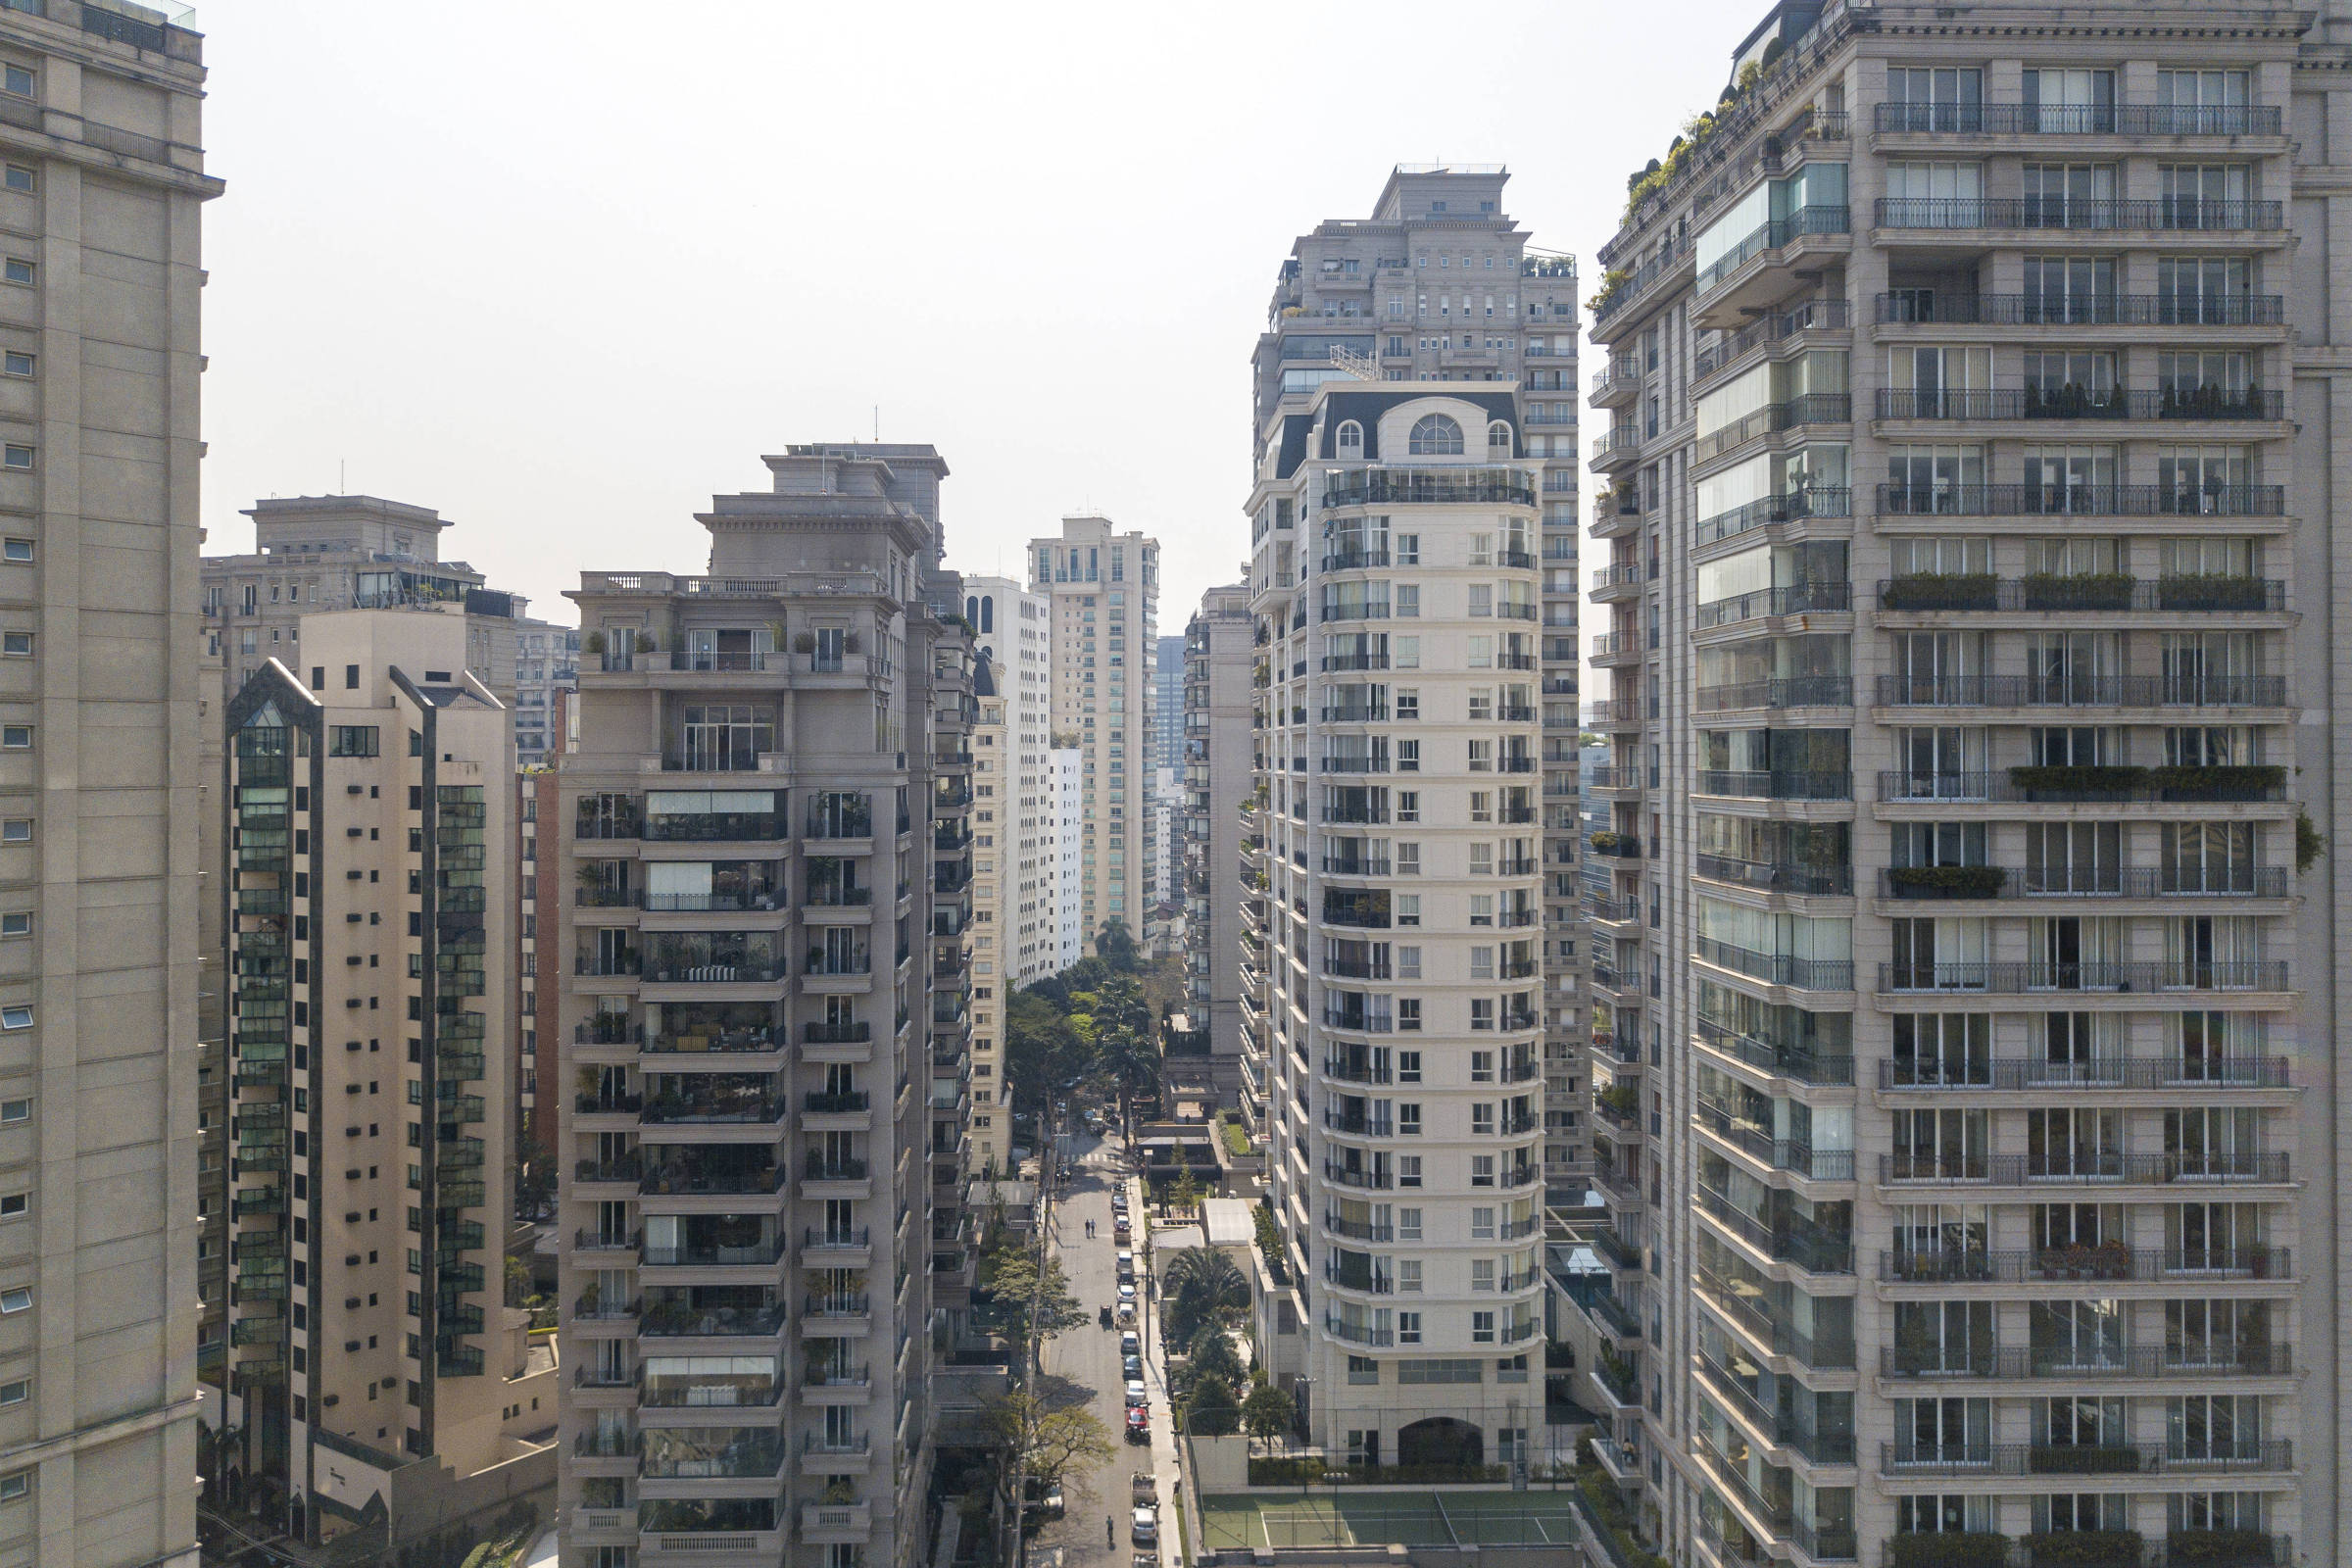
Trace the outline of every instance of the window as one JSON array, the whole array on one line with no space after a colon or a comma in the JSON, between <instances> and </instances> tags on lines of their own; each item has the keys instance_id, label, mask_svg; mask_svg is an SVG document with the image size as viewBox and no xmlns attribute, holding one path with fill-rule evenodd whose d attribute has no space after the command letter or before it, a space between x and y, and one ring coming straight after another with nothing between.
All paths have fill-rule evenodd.
<instances>
[{"instance_id":1,"label":"window","mask_svg":"<svg viewBox=\"0 0 2352 1568\"><path fill-rule=\"evenodd\" d=\"M1395 716L1398 719L1416 719L1420 716L1418 688L1396 688L1394 694L1393 702Z\"/></svg>"},{"instance_id":2,"label":"window","mask_svg":"<svg viewBox=\"0 0 2352 1568\"><path fill-rule=\"evenodd\" d=\"M1470 1075L1472 1083L1490 1083L1494 1081L1494 1063L1495 1054L1492 1050L1474 1051L1470 1054Z\"/></svg>"},{"instance_id":3,"label":"window","mask_svg":"<svg viewBox=\"0 0 2352 1568\"><path fill-rule=\"evenodd\" d=\"M0 1195L0 1218L21 1217L28 1212L28 1193L15 1193Z\"/></svg>"},{"instance_id":4,"label":"window","mask_svg":"<svg viewBox=\"0 0 2352 1568\"><path fill-rule=\"evenodd\" d=\"M1397 1181L1400 1188L1420 1189L1423 1184L1421 1155L1397 1155Z\"/></svg>"},{"instance_id":5,"label":"window","mask_svg":"<svg viewBox=\"0 0 2352 1568\"><path fill-rule=\"evenodd\" d=\"M1397 1289L1400 1294L1420 1294L1423 1290L1423 1262L1418 1259L1398 1259L1397 1264Z\"/></svg>"},{"instance_id":6,"label":"window","mask_svg":"<svg viewBox=\"0 0 2352 1568\"><path fill-rule=\"evenodd\" d=\"M31 911L0 911L0 937L21 937L31 935L33 917Z\"/></svg>"},{"instance_id":7,"label":"window","mask_svg":"<svg viewBox=\"0 0 2352 1568\"><path fill-rule=\"evenodd\" d=\"M0 265L0 281L23 285L30 285L35 282L36 264L28 260L6 258Z\"/></svg>"},{"instance_id":8,"label":"window","mask_svg":"<svg viewBox=\"0 0 2352 1568\"><path fill-rule=\"evenodd\" d=\"M1494 1187L1495 1183L1495 1157L1492 1155L1472 1155L1471 1160L1471 1186L1476 1187Z\"/></svg>"},{"instance_id":9,"label":"window","mask_svg":"<svg viewBox=\"0 0 2352 1568\"><path fill-rule=\"evenodd\" d=\"M1401 979L1421 979L1421 949L1417 946L1401 946L1396 949L1397 976Z\"/></svg>"},{"instance_id":10,"label":"window","mask_svg":"<svg viewBox=\"0 0 2352 1568\"><path fill-rule=\"evenodd\" d=\"M1397 1070L1397 1082L1402 1083L1418 1083L1422 1081L1422 1056L1420 1051L1401 1051L1396 1054Z\"/></svg>"},{"instance_id":11,"label":"window","mask_svg":"<svg viewBox=\"0 0 2352 1568\"><path fill-rule=\"evenodd\" d=\"M7 190L19 192L30 192L36 190L36 177L34 170L26 166L10 164L5 166L3 179Z\"/></svg>"},{"instance_id":12,"label":"window","mask_svg":"<svg viewBox=\"0 0 2352 1568\"><path fill-rule=\"evenodd\" d=\"M1402 669L1419 668L1419 636L1399 636L1392 640L1392 663L1394 668Z\"/></svg>"},{"instance_id":13,"label":"window","mask_svg":"<svg viewBox=\"0 0 2352 1568\"><path fill-rule=\"evenodd\" d=\"M11 657L31 657L33 650L33 634L29 632L0 632L0 655Z\"/></svg>"},{"instance_id":14,"label":"window","mask_svg":"<svg viewBox=\"0 0 2352 1568\"><path fill-rule=\"evenodd\" d=\"M7 64L4 76L0 78L0 88L11 94L27 97L33 96L35 92L35 75L30 70L17 64Z\"/></svg>"},{"instance_id":15,"label":"window","mask_svg":"<svg viewBox=\"0 0 2352 1568\"><path fill-rule=\"evenodd\" d=\"M1490 456L1509 457L1512 447L1512 427L1505 421L1496 420L1489 426L1488 444ZM1492 305L1488 309L1488 314L1492 316Z\"/></svg>"},{"instance_id":16,"label":"window","mask_svg":"<svg viewBox=\"0 0 2352 1568\"><path fill-rule=\"evenodd\" d=\"M27 445L9 444L0 448L0 467L27 472L34 467L34 449Z\"/></svg>"},{"instance_id":17,"label":"window","mask_svg":"<svg viewBox=\"0 0 2352 1568\"><path fill-rule=\"evenodd\" d=\"M1400 927L1418 927L1420 923L1420 895L1398 895L1394 898L1396 925Z\"/></svg>"},{"instance_id":18,"label":"window","mask_svg":"<svg viewBox=\"0 0 2352 1568\"><path fill-rule=\"evenodd\" d=\"M28 1398L29 1387L29 1380L20 1379L0 1384L0 1407L24 1402Z\"/></svg>"},{"instance_id":19,"label":"window","mask_svg":"<svg viewBox=\"0 0 2352 1568\"><path fill-rule=\"evenodd\" d=\"M1422 1314L1418 1311L1400 1311L1397 1315L1397 1340L1400 1345L1408 1344L1415 1345L1422 1343ZM1411 1264L1415 1277L1411 1290L1420 1290L1419 1263Z\"/></svg>"},{"instance_id":20,"label":"window","mask_svg":"<svg viewBox=\"0 0 2352 1568\"><path fill-rule=\"evenodd\" d=\"M27 1496L29 1492L31 1473L28 1469L0 1477L0 1502L20 1500ZM5 1297L0 1297L0 1311L14 1310L5 1304ZM29 1293L8 1293L26 1295L28 1305Z\"/></svg>"},{"instance_id":21,"label":"window","mask_svg":"<svg viewBox=\"0 0 2352 1568\"><path fill-rule=\"evenodd\" d=\"M34 560L34 545L32 540L20 538L8 538L0 541L0 559L13 563L29 563Z\"/></svg>"},{"instance_id":22,"label":"window","mask_svg":"<svg viewBox=\"0 0 2352 1568\"><path fill-rule=\"evenodd\" d=\"M1400 618L1418 618L1419 609L1419 585L1399 583L1393 588L1394 614Z\"/></svg>"},{"instance_id":23,"label":"window","mask_svg":"<svg viewBox=\"0 0 2352 1568\"><path fill-rule=\"evenodd\" d=\"M1340 425L1337 435L1337 444L1341 457L1360 456L1362 444L1362 432L1360 424L1353 420L1347 420Z\"/></svg>"},{"instance_id":24,"label":"window","mask_svg":"<svg viewBox=\"0 0 2352 1568\"><path fill-rule=\"evenodd\" d=\"M1404 1207L1397 1210L1397 1236L1399 1241L1422 1241L1422 1210L1417 1207Z\"/></svg>"},{"instance_id":25,"label":"window","mask_svg":"<svg viewBox=\"0 0 2352 1568\"><path fill-rule=\"evenodd\" d=\"M1495 1260L1491 1259L1473 1259L1471 1263L1471 1287L1473 1291L1491 1293L1496 1289Z\"/></svg>"},{"instance_id":26,"label":"window","mask_svg":"<svg viewBox=\"0 0 2352 1568\"><path fill-rule=\"evenodd\" d=\"M1398 772L1419 771L1420 742L1416 740L1400 740L1396 743L1396 767ZM29 652L29 647L24 651Z\"/></svg>"},{"instance_id":27,"label":"window","mask_svg":"<svg viewBox=\"0 0 2352 1568\"><path fill-rule=\"evenodd\" d=\"M328 757L372 758L379 755L379 731L375 725L336 725L329 728Z\"/></svg>"},{"instance_id":28,"label":"window","mask_svg":"<svg viewBox=\"0 0 2352 1568\"><path fill-rule=\"evenodd\" d=\"M16 1099L0 1100L0 1125L30 1120L32 1102L29 1097Z\"/></svg>"},{"instance_id":29,"label":"window","mask_svg":"<svg viewBox=\"0 0 2352 1568\"><path fill-rule=\"evenodd\" d=\"M0 1006L0 1030L19 1030L32 1027L34 1022L34 1009L28 1005Z\"/></svg>"},{"instance_id":30,"label":"window","mask_svg":"<svg viewBox=\"0 0 2352 1568\"><path fill-rule=\"evenodd\" d=\"M1397 1106L1397 1130L1399 1136L1418 1136L1422 1133L1421 1107L1418 1102L1399 1102Z\"/></svg>"},{"instance_id":31,"label":"window","mask_svg":"<svg viewBox=\"0 0 2352 1568\"><path fill-rule=\"evenodd\" d=\"M1471 949L1471 979L1490 980L1494 979L1494 950L1492 946L1476 946Z\"/></svg>"},{"instance_id":32,"label":"window","mask_svg":"<svg viewBox=\"0 0 2352 1568\"><path fill-rule=\"evenodd\" d=\"M1459 424L1448 416L1434 414L1425 416L1413 425L1408 440L1408 455L1417 456L1440 455L1461 455L1464 450L1464 437ZM14 170L12 165L12 185Z\"/></svg>"},{"instance_id":33,"label":"window","mask_svg":"<svg viewBox=\"0 0 2352 1568\"><path fill-rule=\"evenodd\" d=\"M10 1314L29 1309L32 1303L32 1293L29 1288L18 1287L0 1290L0 1314Z\"/></svg>"},{"instance_id":34,"label":"window","mask_svg":"<svg viewBox=\"0 0 2352 1568\"><path fill-rule=\"evenodd\" d=\"M1419 540L1417 534L1396 534L1395 538L1394 559L1397 565L1419 565Z\"/></svg>"},{"instance_id":35,"label":"window","mask_svg":"<svg viewBox=\"0 0 2352 1568\"><path fill-rule=\"evenodd\" d=\"M1396 795L1396 820L1400 823L1417 823L1421 820L1418 803L1418 791L1399 790ZM1417 867L1418 853L1416 845L1414 853Z\"/></svg>"},{"instance_id":36,"label":"window","mask_svg":"<svg viewBox=\"0 0 2352 1568\"><path fill-rule=\"evenodd\" d=\"M1491 1311L1475 1311L1471 1314L1473 1343L1494 1343L1495 1339L1495 1313Z\"/></svg>"},{"instance_id":37,"label":"window","mask_svg":"<svg viewBox=\"0 0 2352 1568\"><path fill-rule=\"evenodd\" d=\"M1397 875L1418 875L1420 870L1419 846L1417 842L1407 843L1398 843L1396 847L1395 870Z\"/></svg>"},{"instance_id":38,"label":"window","mask_svg":"<svg viewBox=\"0 0 2352 1568\"><path fill-rule=\"evenodd\" d=\"M1495 1137L1495 1105L1492 1102L1479 1102L1472 1105L1472 1130L1474 1137Z\"/></svg>"},{"instance_id":39,"label":"window","mask_svg":"<svg viewBox=\"0 0 2352 1568\"><path fill-rule=\"evenodd\" d=\"M28 377L34 375L35 358L31 353L11 350L0 356L0 371L10 376Z\"/></svg>"},{"instance_id":40,"label":"window","mask_svg":"<svg viewBox=\"0 0 2352 1568\"><path fill-rule=\"evenodd\" d=\"M28 818L0 819L0 843L30 843L33 837L33 822Z\"/></svg>"},{"instance_id":41,"label":"window","mask_svg":"<svg viewBox=\"0 0 2352 1568\"><path fill-rule=\"evenodd\" d=\"M1494 1208L1491 1206L1474 1206L1471 1211L1471 1235L1474 1240L1493 1240L1494 1235Z\"/></svg>"},{"instance_id":42,"label":"window","mask_svg":"<svg viewBox=\"0 0 2352 1568\"><path fill-rule=\"evenodd\" d=\"M1417 999L1398 999L1396 1011L1397 1027L1400 1031L1418 1032L1422 1027L1421 1002Z\"/></svg>"}]
</instances>

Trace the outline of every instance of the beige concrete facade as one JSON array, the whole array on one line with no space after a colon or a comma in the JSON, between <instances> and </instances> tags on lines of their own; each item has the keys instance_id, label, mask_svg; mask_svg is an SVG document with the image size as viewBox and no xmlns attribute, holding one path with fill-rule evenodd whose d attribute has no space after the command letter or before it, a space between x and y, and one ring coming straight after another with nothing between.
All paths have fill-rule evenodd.
<instances>
[{"instance_id":1,"label":"beige concrete facade","mask_svg":"<svg viewBox=\"0 0 2352 1568\"><path fill-rule=\"evenodd\" d=\"M195 1564L199 1218L198 713L204 688L194 611L199 543L201 205L220 190L202 155L203 38L141 8L88 5L0 11L0 1559L115 1568Z\"/></svg>"},{"instance_id":2,"label":"beige concrete facade","mask_svg":"<svg viewBox=\"0 0 2352 1568\"><path fill-rule=\"evenodd\" d=\"M1238 1104L1252 1131L1262 1127L1267 1107L1255 1060L1245 1055L1240 1002L1245 934L1242 923L1242 840L1264 830L1254 807L1257 704L1252 678L1256 664L1249 586L1242 582L1208 589L1188 623L1182 642L1179 741L1182 786L1175 831L1184 852L1176 891L1184 904L1188 1020L1209 1055L1221 1103ZM1253 973L1264 970L1263 941L1251 932L1250 956Z\"/></svg>"},{"instance_id":3,"label":"beige concrete facade","mask_svg":"<svg viewBox=\"0 0 2352 1568\"><path fill-rule=\"evenodd\" d=\"M691 1554L695 1562L910 1568L924 1551L934 1312L952 1322L968 1298L971 1267L959 1192L969 1163L972 680L957 579L936 571L941 458L928 446L798 446L768 460L770 490L718 497L699 520L712 538L709 577L595 571L582 577L583 665L576 741L561 760L560 950L567 971L560 1019L570 1075L559 1114L564 1354L576 1371L565 1397L562 1553L565 1567Z\"/></svg>"},{"instance_id":4,"label":"beige concrete facade","mask_svg":"<svg viewBox=\"0 0 2352 1568\"><path fill-rule=\"evenodd\" d=\"M395 1544L452 1522L445 1509L404 1518L398 1502L416 1478L364 1487L344 1472L351 1457L391 1478L411 1468L471 1482L486 1503L552 1482L557 1385L551 1348L526 1341L527 1314L503 1305L503 1256L511 1205L512 1056L486 1046L512 1037L515 804L510 712L465 664L467 629L459 617L415 609L322 612L300 619L301 646L327 679L314 686L272 660L225 708L226 973L231 1003L233 1271L227 1388L241 1421L242 1441L214 1459L227 1491L265 1505L263 1516L312 1544L370 1526Z\"/></svg>"},{"instance_id":5,"label":"beige concrete facade","mask_svg":"<svg viewBox=\"0 0 2352 1568\"><path fill-rule=\"evenodd\" d=\"M1116 918L1140 944L1144 935L1150 859L1155 844L1150 816L1152 674L1156 654L1158 543L1138 531L1120 532L1103 516L1064 517L1061 534L1030 541L1030 592L1051 599L1052 729L1072 739L1080 757L1079 881L1075 897L1084 954L1091 954L1102 925Z\"/></svg>"},{"instance_id":6,"label":"beige concrete facade","mask_svg":"<svg viewBox=\"0 0 2352 1568\"><path fill-rule=\"evenodd\" d=\"M1748 84L1603 251L1600 502L1603 699L1595 976L1616 1046L1595 1124L1619 1284L1594 1321L1613 1348L1579 1395L1612 1415L1606 1464L1678 1561L1936 1561L1943 1550L2247 1564L2343 1559L2342 1106L2331 1090L2346 903L2340 699L2346 361L2352 12L2237 5L1785 5L1734 52ZM2298 847L2306 812L2331 847Z\"/></svg>"}]
</instances>

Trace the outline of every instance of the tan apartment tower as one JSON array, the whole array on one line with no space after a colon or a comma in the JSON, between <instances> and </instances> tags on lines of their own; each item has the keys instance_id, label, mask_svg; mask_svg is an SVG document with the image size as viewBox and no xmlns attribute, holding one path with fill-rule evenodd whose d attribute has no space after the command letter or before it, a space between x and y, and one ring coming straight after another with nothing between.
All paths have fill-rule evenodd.
<instances>
[{"instance_id":1,"label":"tan apartment tower","mask_svg":"<svg viewBox=\"0 0 2352 1568\"><path fill-rule=\"evenodd\" d=\"M557 1387L551 1347L527 1340L528 1313L503 1304L503 1263L511 1201L513 988L509 981L516 814L511 714L466 663L466 626L458 616L393 609L302 616L303 671L271 659L227 701L222 797L231 1109L228 1136L232 1284L224 1413L238 1437L211 1457L217 1484L298 1544L318 1544L350 1534L384 1552L471 1516L484 1523L515 1495L552 1482Z\"/></svg>"},{"instance_id":2,"label":"tan apartment tower","mask_svg":"<svg viewBox=\"0 0 2352 1568\"><path fill-rule=\"evenodd\" d=\"M203 171L204 39L139 5L55 4L0 10L0 1225L15 1226L0 1284L0 1552L24 1563L192 1567L196 1559L198 1243L198 706L194 576L199 546L201 205L222 187Z\"/></svg>"},{"instance_id":3,"label":"tan apartment tower","mask_svg":"<svg viewBox=\"0 0 2352 1568\"><path fill-rule=\"evenodd\" d=\"M562 1545L567 1565L668 1558L817 1568L912 1568L927 1545L923 1502L931 1452L928 1372L934 1306L953 1317L969 1294L960 1190L969 1155L972 683L957 579L936 572L941 458L929 446L808 445L766 458L770 489L717 497L698 520L710 534L710 575L590 571L575 595L584 622L578 724L559 766L558 934L546 943L566 968L560 1020L568 1078L558 1103L564 1355L571 1367L564 1419Z\"/></svg>"},{"instance_id":4,"label":"tan apartment tower","mask_svg":"<svg viewBox=\"0 0 2352 1568\"><path fill-rule=\"evenodd\" d=\"M1182 770L1174 825L1182 853L1175 892L1182 900L1185 926L1186 1003L1192 1049L1207 1055L1220 1104L1239 1104L1253 1133L1262 1129L1266 1099L1255 1061L1244 1055L1241 1004L1245 956L1255 992L1266 964L1263 938L1252 930L1247 955L1241 909L1243 838L1263 831L1254 803L1256 692L1251 683L1256 662L1249 586L1244 582L1208 589L1180 640L1176 763Z\"/></svg>"},{"instance_id":5,"label":"tan apartment tower","mask_svg":"<svg viewBox=\"0 0 2352 1568\"><path fill-rule=\"evenodd\" d=\"M1080 766L1079 884L1075 894L1084 956L1093 953L1102 927L1115 918L1139 944L1143 940L1152 836L1149 801L1152 774L1151 677L1156 651L1158 543L1136 530L1120 532L1103 516L1066 516L1060 535L1030 541L1031 592L1050 598L1052 609L1052 726L1056 735L1072 736Z\"/></svg>"},{"instance_id":6,"label":"tan apartment tower","mask_svg":"<svg viewBox=\"0 0 2352 1568\"><path fill-rule=\"evenodd\" d=\"M1609 1416L1600 1459L1657 1549L1693 1561L2336 1563L2346 1552L2341 1207L2351 1157L2334 1088L2352 895L2342 666L2352 291L2342 260L2352 111L2352 10L2111 2L2075 5L1781 4L1733 51L1728 104L1635 190L1593 311L1610 429L1592 459L1610 486L1593 527L1612 555L1591 589L1611 623L1594 861L1609 868L1595 961L1615 1044L1595 1124L1616 1289L1592 1306L1606 1350L1579 1397Z\"/></svg>"}]
</instances>

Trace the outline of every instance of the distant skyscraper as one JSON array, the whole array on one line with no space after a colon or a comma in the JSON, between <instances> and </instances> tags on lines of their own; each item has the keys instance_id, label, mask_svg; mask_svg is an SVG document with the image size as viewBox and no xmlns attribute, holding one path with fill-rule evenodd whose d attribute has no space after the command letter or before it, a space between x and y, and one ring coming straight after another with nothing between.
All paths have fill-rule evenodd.
<instances>
[{"instance_id":1,"label":"distant skyscraper","mask_svg":"<svg viewBox=\"0 0 2352 1568\"><path fill-rule=\"evenodd\" d=\"M1205 1031L1221 1102L1241 1104L1253 1129L1262 1131L1267 1106L1259 1063L1245 1055L1241 1002L1245 964L1252 993L1260 992L1267 963L1263 936L1252 930L1245 953L1240 861L1245 839L1263 836L1265 820L1254 800L1255 648L1247 583L1208 589L1179 639L1181 772L1177 797L1182 857L1176 885L1186 915L1187 1009L1195 1032Z\"/></svg>"},{"instance_id":2,"label":"distant skyscraper","mask_svg":"<svg viewBox=\"0 0 2352 1568\"><path fill-rule=\"evenodd\" d=\"M1050 599L1053 609L1053 728L1080 753L1079 917L1086 952L1090 954L1103 924L1116 918L1140 944L1143 937L1150 864L1157 844L1151 817L1151 680L1156 645L1158 543L1137 531L1117 532L1106 517L1075 516L1063 519L1061 536L1034 539L1029 546L1030 591Z\"/></svg>"}]
</instances>

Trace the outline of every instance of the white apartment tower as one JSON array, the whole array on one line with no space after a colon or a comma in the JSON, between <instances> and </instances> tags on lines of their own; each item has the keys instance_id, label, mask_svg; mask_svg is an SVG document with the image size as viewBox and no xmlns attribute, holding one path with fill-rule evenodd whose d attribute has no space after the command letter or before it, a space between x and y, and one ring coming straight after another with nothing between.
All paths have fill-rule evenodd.
<instances>
[{"instance_id":1,"label":"white apartment tower","mask_svg":"<svg viewBox=\"0 0 2352 1568\"><path fill-rule=\"evenodd\" d=\"M976 758L974 827L1000 873L993 880L998 903L976 897L976 918L985 910L993 943L976 948L976 979L1002 992L1059 971L1052 926L1056 862L1048 760L1053 742L1052 603L1049 595L1030 592L1012 579L964 575L964 612L978 655L992 662L1004 734L999 756Z\"/></svg>"},{"instance_id":2,"label":"white apartment tower","mask_svg":"<svg viewBox=\"0 0 2352 1568\"><path fill-rule=\"evenodd\" d=\"M938 570L938 488L947 466L928 445L796 446L766 460L771 489L718 497L699 520L710 535L710 576L586 572L578 736L562 758L558 886L573 886L553 942L569 959L559 1020L573 1080L558 1122L565 1399L562 1480L564 1568L670 1560L822 1568L913 1568L929 1544L923 1501L931 1454L928 1372L935 1310L953 1317L969 1298L963 1211L970 1054L972 680L959 583Z\"/></svg>"},{"instance_id":3,"label":"white apartment tower","mask_svg":"<svg viewBox=\"0 0 2352 1568\"><path fill-rule=\"evenodd\" d=\"M1081 792L1077 902L1084 953L1091 953L1102 926L1115 918L1140 944L1148 906L1148 869L1156 845L1150 812L1152 749L1150 722L1158 585L1158 543L1138 531L1118 532L1106 517L1066 516L1059 536L1030 541L1031 592L1050 600L1052 609L1052 726L1056 735L1071 737L1079 756Z\"/></svg>"},{"instance_id":4,"label":"white apartment tower","mask_svg":"<svg viewBox=\"0 0 2352 1568\"><path fill-rule=\"evenodd\" d=\"M98 3L0 9L0 1555L26 1564L192 1568L196 1560L199 1019L199 661L193 587L199 548L201 208L222 185L204 172L205 39L141 6Z\"/></svg>"},{"instance_id":5,"label":"white apartment tower","mask_svg":"<svg viewBox=\"0 0 2352 1568\"><path fill-rule=\"evenodd\" d=\"M1573 723L1554 795L1542 701L1547 678L1574 690L1574 618L1543 575L1549 529L1573 538L1573 397L1574 271L1564 261L1534 256L1500 208L1501 169L1399 167L1368 220L1323 223L1285 261L1256 356L1257 423L1249 592L1258 703L1255 805L1245 826L1243 1031L1271 1144L1270 1194L1294 1284L1257 1276L1260 1342L1304 1405L1307 1434L1337 1456L1380 1464L1518 1464L1542 1457L1542 1238L1552 1054L1563 1096L1578 1092L1583 1022L1576 979Z\"/></svg>"},{"instance_id":6,"label":"white apartment tower","mask_svg":"<svg viewBox=\"0 0 2352 1568\"><path fill-rule=\"evenodd\" d=\"M1608 1347L1584 1396L1611 1418L1601 1456L1659 1549L1689 1562L2336 1563L2347 1555L2341 1216L2352 1154L2334 1089L2352 887L2342 656L2352 288L2340 252L2352 206L2352 9L2099 1L2077 5L1782 4L1734 52L1731 102L1641 188L1609 246L1594 333L1610 355L1592 397L1613 425L1592 460L1609 484L1592 528L1612 554L1591 593L1609 619L1594 862L1609 868L1593 930L1612 1043L1595 1122L1617 1288L1593 1312Z\"/></svg>"}]
</instances>

